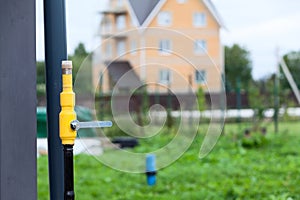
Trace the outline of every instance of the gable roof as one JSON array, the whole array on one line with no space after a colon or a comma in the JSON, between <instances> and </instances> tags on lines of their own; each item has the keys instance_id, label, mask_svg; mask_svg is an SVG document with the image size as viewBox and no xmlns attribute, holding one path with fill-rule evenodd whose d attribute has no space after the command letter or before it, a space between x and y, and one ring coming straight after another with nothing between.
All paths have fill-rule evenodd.
<instances>
[{"instance_id":1,"label":"gable roof","mask_svg":"<svg viewBox=\"0 0 300 200\"><path fill-rule=\"evenodd\" d=\"M154 9L156 7L160 0L129 0L129 2L136 16L140 26L141 25L142 25L150 14Z\"/></svg>"},{"instance_id":2,"label":"gable roof","mask_svg":"<svg viewBox=\"0 0 300 200\"><path fill-rule=\"evenodd\" d=\"M220 26L225 28L224 22L223 21L215 6L214 5L211 0L202 0L205 5L216 20Z\"/></svg>"},{"instance_id":3,"label":"gable roof","mask_svg":"<svg viewBox=\"0 0 300 200\"><path fill-rule=\"evenodd\" d=\"M155 17L158 13L164 4L168 0L128 0L130 8L132 11L132 13L137 20L139 24L138 25L142 27L147 27ZM211 0L198 0L203 2L213 16L217 22L221 27L225 27L223 22L217 10Z\"/></svg>"}]
</instances>

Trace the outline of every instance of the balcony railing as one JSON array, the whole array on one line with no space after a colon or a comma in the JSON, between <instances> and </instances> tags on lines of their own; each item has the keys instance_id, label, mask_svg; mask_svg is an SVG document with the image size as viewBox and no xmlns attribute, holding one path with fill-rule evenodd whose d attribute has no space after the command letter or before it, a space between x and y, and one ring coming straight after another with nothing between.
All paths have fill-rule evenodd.
<instances>
[{"instance_id":1,"label":"balcony railing","mask_svg":"<svg viewBox=\"0 0 300 200\"><path fill-rule=\"evenodd\" d=\"M102 11L100 11L100 13L105 15L108 14L112 14L117 15L126 14L127 12L126 8L125 7L125 6L120 7L118 6L116 7L111 7Z\"/></svg>"},{"instance_id":2,"label":"balcony railing","mask_svg":"<svg viewBox=\"0 0 300 200\"><path fill-rule=\"evenodd\" d=\"M116 31L114 32L100 32L100 33L99 35L103 38L107 38L112 37L113 39L117 39L121 40L122 39L126 39L128 37L126 33L121 33Z\"/></svg>"}]
</instances>

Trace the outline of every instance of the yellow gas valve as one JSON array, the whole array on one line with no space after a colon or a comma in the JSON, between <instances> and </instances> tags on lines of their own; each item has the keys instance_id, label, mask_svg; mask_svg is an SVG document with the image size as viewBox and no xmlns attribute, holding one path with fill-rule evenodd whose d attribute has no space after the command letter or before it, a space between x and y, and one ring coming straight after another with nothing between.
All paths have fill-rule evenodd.
<instances>
[{"instance_id":1,"label":"yellow gas valve","mask_svg":"<svg viewBox=\"0 0 300 200\"><path fill-rule=\"evenodd\" d=\"M77 119L76 113L74 109L75 105L75 93L73 92L72 77L72 61L62 61L62 85L63 89L60 95L60 99L61 111L59 117L60 137L63 145L74 145L75 140L78 130L82 128L96 128L111 127L113 122L109 121L99 121L83 122L79 122Z\"/></svg>"},{"instance_id":2,"label":"yellow gas valve","mask_svg":"<svg viewBox=\"0 0 300 200\"><path fill-rule=\"evenodd\" d=\"M61 111L59 115L60 139L61 138L63 146L64 145L74 145L74 143L76 136L76 130L72 129L70 124L77 119L76 117L76 113L74 109L75 105L75 93L73 92L72 77L72 61L62 61L62 86L63 90L60 94L60 99Z\"/></svg>"}]
</instances>

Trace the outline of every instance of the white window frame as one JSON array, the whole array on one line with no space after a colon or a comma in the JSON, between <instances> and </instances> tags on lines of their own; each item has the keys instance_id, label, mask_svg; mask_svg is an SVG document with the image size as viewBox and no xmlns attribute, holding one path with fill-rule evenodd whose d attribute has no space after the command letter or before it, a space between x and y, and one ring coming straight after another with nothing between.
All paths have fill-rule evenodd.
<instances>
[{"instance_id":1,"label":"white window frame","mask_svg":"<svg viewBox=\"0 0 300 200\"><path fill-rule=\"evenodd\" d=\"M126 51L126 44L125 40L117 40L117 46L116 44L117 48L117 55L120 56L124 55Z\"/></svg>"},{"instance_id":2,"label":"white window frame","mask_svg":"<svg viewBox=\"0 0 300 200\"><path fill-rule=\"evenodd\" d=\"M198 28L201 27L205 27L207 24L207 18L205 13L203 12L194 12L193 17L193 23L194 27Z\"/></svg>"},{"instance_id":3,"label":"white window frame","mask_svg":"<svg viewBox=\"0 0 300 200\"><path fill-rule=\"evenodd\" d=\"M167 69L161 69L159 72L159 83L164 84L170 84L171 82L171 77L172 79L171 74L171 70Z\"/></svg>"},{"instance_id":4,"label":"white window frame","mask_svg":"<svg viewBox=\"0 0 300 200\"><path fill-rule=\"evenodd\" d=\"M171 40L167 39L163 39L159 41L159 52L162 54L166 54L166 55L170 54L172 47Z\"/></svg>"},{"instance_id":5,"label":"white window frame","mask_svg":"<svg viewBox=\"0 0 300 200\"><path fill-rule=\"evenodd\" d=\"M118 15L116 18L116 26L117 30L124 30L126 27L126 16L124 15Z\"/></svg>"},{"instance_id":6,"label":"white window frame","mask_svg":"<svg viewBox=\"0 0 300 200\"><path fill-rule=\"evenodd\" d=\"M195 40L194 43L194 53L197 55L205 54L207 50L207 41L202 39L197 39L199 40Z\"/></svg>"},{"instance_id":7,"label":"white window frame","mask_svg":"<svg viewBox=\"0 0 300 200\"><path fill-rule=\"evenodd\" d=\"M158 14L157 19L157 24L160 26L170 26L172 23L172 13L169 11L162 11Z\"/></svg>"},{"instance_id":8,"label":"white window frame","mask_svg":"<svg viewBox=\"0 0 300 200\"><path fill-rule=\"evenodd\" d=\"M205 84L207 81L207 72L204 70L195 70L195 82L198 84Z\"/></svg>"}]
</instances>

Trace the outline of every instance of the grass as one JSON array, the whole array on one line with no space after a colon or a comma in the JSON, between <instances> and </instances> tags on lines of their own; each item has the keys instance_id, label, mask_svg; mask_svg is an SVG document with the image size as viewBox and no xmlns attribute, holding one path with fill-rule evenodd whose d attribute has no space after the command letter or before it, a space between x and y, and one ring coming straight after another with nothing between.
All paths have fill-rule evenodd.
<instances>
[{"instance_id":1,"label":"grass","mask_svg":"<svg viewBox=\"0 0 300 200\"><path fill-rule=\"evenodd\" d=\"M267 144L258 148L253 148L247 149L242 147L239 137L237 133L242 131L249 124L235 125L226 125L225 130L225 135L222 136L214 149L208 156L200 160L198 157L200 145L203 138L203 134L198 134L193 143L186 153L179 159L171 165L159 171L157 177L157 184L153 187L146 186L145 174L133 174L120 172L105 166L93 157L85 155L80 155L75 157L75 181L76 199L80 200L99 199L145 199L211 199L215 200L222 199L256 199L283 200L300 199L300 157L299 152L300 136L298 132L300 129L300 125L296 123L284 123L279 125L280 129L280 134L274 134L272 126L268 126ZM39 200L49 199L48 188L47 157L43 156L38 159L38 194ZM133 151L143 151L152 150L153 145L159 143L164 144L166 140L171 138L171 134L151 141L141 141L141 145Z\"/></svg>"}]
</instances>

